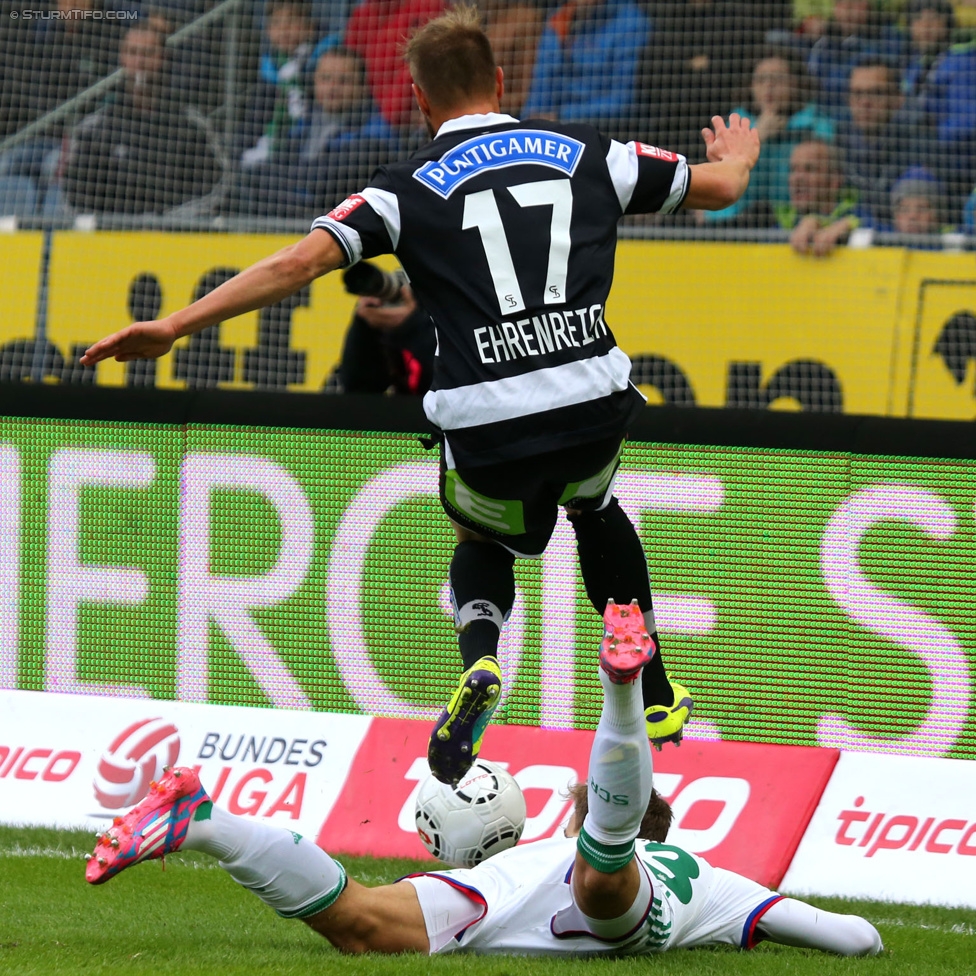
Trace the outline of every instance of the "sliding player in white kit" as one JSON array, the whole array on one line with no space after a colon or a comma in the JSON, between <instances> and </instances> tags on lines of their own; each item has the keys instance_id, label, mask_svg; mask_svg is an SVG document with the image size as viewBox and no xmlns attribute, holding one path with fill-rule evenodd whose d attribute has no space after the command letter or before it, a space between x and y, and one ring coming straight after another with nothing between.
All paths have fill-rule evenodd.
<instances>
[{"instance_id":1,"label":"sliding player in white kit","mask_svg":"<svg viewBox=\"0 0 976 976\"><path fill-rule=\"evenodd\" d=\"M348 878L341 865L320 848L290 831L229 814L214 806L191 768L169 769L147 798L100 837L85 873L89 883L100 884L136 863L183 849L211 854L231 876L285 918L299 918L345 953L378 952L638 955L685 947L722 944L750 948L762 939L849 955L875 955L883 948L876 928L863 918L827 912L777 894L741 876L716 868L681 848L640 838L645 834L663 840L671 814L652 790L652 768L639 677L655 650L636 602L631 606L608 604L599 663L604 702L592 747L587 785L574 788L577 807L565 837L533 842L496 855L472 869L424 873L370 889Z\"/></svg>"}]
</instances>

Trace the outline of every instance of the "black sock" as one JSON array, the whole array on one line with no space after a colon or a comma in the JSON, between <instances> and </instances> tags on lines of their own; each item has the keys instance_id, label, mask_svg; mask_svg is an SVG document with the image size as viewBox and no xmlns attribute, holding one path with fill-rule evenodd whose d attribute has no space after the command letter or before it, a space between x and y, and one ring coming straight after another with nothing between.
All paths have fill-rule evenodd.
<instances>
[{"instance_id":1,"label":"black sock","mask_svg":"<svg viewBox=\"0 0 976 976\"><path fill-rule=\"evenodd\" d=\"M500 631L491 620L475 620L470 622L464 630L458 633L458 643L464 670L466 670L484 656L492 656L497 658L497 653Z\"/></svg>"},{"instance_id":2,"label":"black sock","mask_svg":"<svg viewBox=\"0 0 976 976\"><path fill-rule=\"evenodd\" d=\"M654 627L652 598L645 555L636 530L614 496L606 508L598 512L586 512L568 516L576 535L580 568L587 594L595 610L602 615L609 599L617 603L628 603L636 598L659 650L642 672L643 705L673 705L673 696L660 653L660 641Z\"/></svg>"},{"instance_id":3,"label":"black sock","mask_svg":"<svg viewBox=\"0 0 976 976\"><path fill-rule=\"evenodd\" d=\"M664 706L669 707L674 704L674 697L673 690L667 677L660 651L660 639L655 631L652 636L658 649L656 654L644 668L641 675L643 704L645 709L652 706Z\"/></svg>"},{"instance_id":4,"label":"black sock","mask_svg":"<svg viewBox=\"0 0 976 976\"><path fill-rule=\"evenodd\" d=\"M455 624L458 631L458 641L464 669L468 669L480 658L486 655L497 656L497 647L502 624L512 608L515 596L514 573L514 556L500 545L487 542L465 541L457 544L450 568L451 593L455 608Z\"/></svg>"},{"instance_id":5,"label":"black sock","mask_svg":"<svg viewBox=\"0 0 976 976\"><path fill-rule=\"evenodd\" d=\"M567 517L575 530L580 567L587 594L595 610L602 615L609 599L619 603L629 603L636 598L643 613L647 614L652 611L652 600L645 555L635 528L626 514L620 507L616 498L612 498L608 506L599 512L585 512Z\"/></svg>"}]
</instances>

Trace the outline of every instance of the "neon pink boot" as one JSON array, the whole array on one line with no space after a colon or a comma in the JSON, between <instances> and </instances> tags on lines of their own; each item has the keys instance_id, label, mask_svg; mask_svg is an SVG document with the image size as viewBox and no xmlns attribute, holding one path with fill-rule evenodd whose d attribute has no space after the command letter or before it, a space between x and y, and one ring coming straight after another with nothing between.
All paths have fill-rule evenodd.
<instances>
[{"instance_id":1,"label":"neon pink boot","mask_svg":"<svg viewBox=\"0 0 976 976\"><path fill-rule=\"evenodd\" d=\"M112 827L98 836L94 852L89 858L86 870L86 880L92 884L102 884L132 865L142 861L163 857L178 850L185 839L188 826L200 804L211 801L193 769L186 767L166 767L160 782L151 782L149 794L125 815L114 819Z\"/></svg>"},{"instance_id":2,"label":"neon pink boot","mask_svg":"<svg viewBox=\"0 0 976 976\"><path fill-rule=\"evenodd\" d=\"M605 632L600 651L600 665L614 683L625 684L636 680L644 666L651 660L656 651L656 647L646 628L641 610L636 599L628 605L617 604L610 600L604 612Z\"/></svg>"}]
</instances>

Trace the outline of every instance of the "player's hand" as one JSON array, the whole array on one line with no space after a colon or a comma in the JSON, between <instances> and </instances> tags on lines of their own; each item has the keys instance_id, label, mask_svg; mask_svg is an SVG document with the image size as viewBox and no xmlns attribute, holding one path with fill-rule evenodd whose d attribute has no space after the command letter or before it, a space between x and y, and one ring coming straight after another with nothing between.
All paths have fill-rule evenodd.
<instances>
[{"instance_id":1,"label":"player's hand","mask_svg":"<svg viewBox=\"0 0 976 976\"><path fill-rule=\"evenodd\" d=\"M706 145L706 156L709 162L719 162L733 157L742 159L750 169L754 166L759 157L760 141L758 133L751 127L749 119L741 117L736 113L732 113L727 125L721 116L714 116L711 121L713 127L702 129L702 135Z\"/></svg>"},{"instance_id":2,"label":"player's hand","mask_svg":"<svg viewBox=\"0 0 976 976\"><path fill-rule=\"evenodd\" d=\"M377 298L366 296L359 298L356 306L355 313L366 321L369 326L382 330L392 330L401 326L417 310L417 303L408 284L401 288L399 305L385 305Z\"/></svg>"},{"instance_id":3,"label":"player's hand","mask_svg":"<svg viewBox=\"0 0 976 976\"><path fill-rule=\"evenodd\" d=\"M88 348L79 361L83 366L92 366L106 359L113 358L117 361L124 362L140 359L156 359L170 351L177 336L174 327L168 318L156 321L135 323L97 342Z\"/></svg>"}]
</instances>

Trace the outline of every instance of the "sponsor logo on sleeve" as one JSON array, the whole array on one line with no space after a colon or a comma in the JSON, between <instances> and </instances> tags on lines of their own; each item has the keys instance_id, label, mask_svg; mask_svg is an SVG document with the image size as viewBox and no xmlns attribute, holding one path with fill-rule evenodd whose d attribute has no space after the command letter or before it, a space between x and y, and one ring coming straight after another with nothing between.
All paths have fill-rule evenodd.
<instances>
[{"instance_id":1,"label":"sponsor logo on sleeve","mask_svg":"<svg viewBox=\"0 0 976 976\"><path fill-rule=\"evenodd\" d=\"M668 162L676 162L679 158L677 154L671 152L651 145L640 142L635 143L637 155L646 157L655 158Z\"/></svg>"},{"instance_id":2,"label":"sponsor logo on sleeve","mask_svg":"<svg viewBox=\"0 0 976 976\"><path fill-rule=\"evenodd\" d=\"M346 218L361 205L366 202L365 198L358 194L353 194L340 203L331 211L325 216L340 222Z\"/></svg>"}]
</instances>

